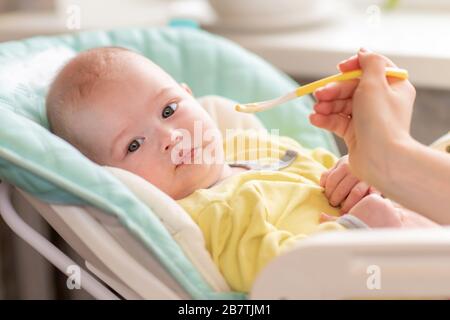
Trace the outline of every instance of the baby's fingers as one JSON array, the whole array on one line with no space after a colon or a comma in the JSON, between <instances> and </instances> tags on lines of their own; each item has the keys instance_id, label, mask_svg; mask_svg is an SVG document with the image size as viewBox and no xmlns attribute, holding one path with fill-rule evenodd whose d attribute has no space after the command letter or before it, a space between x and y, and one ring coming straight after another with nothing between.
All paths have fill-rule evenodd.
<instances>
[{"instance_id":1,"label":"baby's fingers","mask_svg":"<svg viewBox=\"0 0 450 320\"><path fill-rule=\"evenodd\" d=\"M332 216L322 212L319 218L319 222L321 223L325 222L334 221L338 219L338 217Z\"/></svg>"},{"instance_id":2,"label":"baby's fingers","mask_svg":"<svg viewBox=\"0 0 450 320\"><path fill-rule=\"evenodd\" d=\"M347 173L345 166L339 166L331 170L326 180L325 187L325 195L329 200L331 196L335 190L342 180L346 177Z\"/></svg>"},{"instance_id":3,"label":"baby's fingers","mask_svg":"<svg viewBox=\"0 0 450 320\"><path fill-rule=\"evenodd\" d=\"M368 193L371 194L376 194L382 196L381 192L376 189L375 187L371 186L370 185Z\"/></svg>"},{"instance_id":4,"label":"baby's fingers","mask_svg":"<svg viewBox=\"0 0 450 320\"><path fill-rule=\"evenodd\" d=\"M341 208L341 213L347 213L363 198L368 194L370 188L368 184L362 181L361 181L354 186L348 196Z\"/></svg>"},{"instance_id":5,"label":"baby's fingers","mask_svg":"<svg viewBox=\"0 0 450 320\"><path fill-rule=\"evenodd\" d=\"M332 206L337 206L343 202L349 195L353 188L358 184L359 180L355 177L349 174L348 174L337 186L329 198L329 201Z\"/></svg>"},{"instance_id":6,"label":"baby's fingers","mask_svg":"<svg viewBox=\"0 0 450 320\"><path fill-rule=\"evenodd\" d=\"M321 187L325 187L326 182L327 178L330 173L331 170L327 170L329 171L326 171L321 175L320 182L319 182Z\"/></svg>"}]
</instances>

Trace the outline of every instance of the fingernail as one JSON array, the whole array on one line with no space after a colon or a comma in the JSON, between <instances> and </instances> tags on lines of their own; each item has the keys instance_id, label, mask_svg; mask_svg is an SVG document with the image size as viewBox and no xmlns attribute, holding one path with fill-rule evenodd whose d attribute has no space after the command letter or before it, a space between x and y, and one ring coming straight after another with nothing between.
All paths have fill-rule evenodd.
<instances>
[{"instance_id":1,"label":"fingernail","mask_svg":"<svg viewBox=\"0 0 450 320\"><path fill-rule=\"evenodd\" d=\"M323 90L332 88L332 87L336 86L336 83L334 82L330 82L332 83L329 83L323 87L322 88Z\"/></svg>"},{"instance_id":2,"label":"fingernail","mask_svg":"<svg viewBox=\"0 0 450 320\"><path fill-rule=\"evenodd\" d=\"M316 100L317 101L318 101L317 94L319 91L319 89L318 89L313 92L313 96Z\"/></svg>"},{"instance_id":3,"label":"fingernail","mask_svg":"<svg viewBox=\"0 0 450 320\"><path fill-rule=\"evenodd\" d=\"M359 53L371 53L372 51L371 50L367 48L361 47L359 51Z\"/></svg>"}]
</instances>

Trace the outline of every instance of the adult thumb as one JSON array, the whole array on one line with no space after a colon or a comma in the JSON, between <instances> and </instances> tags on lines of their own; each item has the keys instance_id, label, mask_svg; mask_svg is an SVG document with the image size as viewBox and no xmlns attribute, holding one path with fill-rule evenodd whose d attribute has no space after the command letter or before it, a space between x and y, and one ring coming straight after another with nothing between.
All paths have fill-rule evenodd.
<instances>
[{"instance_id":1,"label":"adult thumb","mask_svg":"<svg viewBox=\"0 0 450 320\"><path fill-rule=\"evenodd\" d=\"M384 85L388 85L386 77L386 68L387 64L385 59L381 56L371 52L361 49L358 53L358 57L359 61L363 74L361 77L360 84L366 83L372 86Z\"/></svg>"}]
</instances>

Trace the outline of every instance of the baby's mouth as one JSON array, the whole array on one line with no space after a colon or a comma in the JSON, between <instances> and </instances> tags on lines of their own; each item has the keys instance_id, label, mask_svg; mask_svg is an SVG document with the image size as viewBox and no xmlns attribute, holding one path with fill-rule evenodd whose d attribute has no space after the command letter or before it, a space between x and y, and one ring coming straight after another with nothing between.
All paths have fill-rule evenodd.
<instances>
[{"instance_id":1,"label":"baby's mouth","mask_svg":"<svg viewBox=\"0 0 450 320\"><path fill-rule=\"evenodd\" d=\"M177 165L176 163L176 168L177 168L182 165L187 164L194 164L195 160L198 156L199 152L201 152L201 147L193 147L193 148L185 150L180 150L179 155L180 158L179 159Z\"/></svg>"}]
</instances>

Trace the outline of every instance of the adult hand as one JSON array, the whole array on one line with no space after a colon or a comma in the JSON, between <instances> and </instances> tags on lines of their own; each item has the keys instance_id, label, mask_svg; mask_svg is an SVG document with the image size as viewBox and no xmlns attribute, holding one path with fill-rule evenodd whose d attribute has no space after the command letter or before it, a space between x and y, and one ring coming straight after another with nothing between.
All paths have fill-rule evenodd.
<instances>
[{"instance_id":1,"label":"adult hand","mask_svg":"<svg viewBox=\"0 0 450 320\"><path fill-rule=\"evenodd\" d=\"M383 56L361 49L358 54L340 63L337 67L343 72L362 68L363 74L360 80L353 80L330 84L316 91L315 95L317 102L314 107L315 113L310 116L311 123L316 126L333 132L344 139L349 151L349 161L352 172L359 178L376 186L377 175L381 172L388 173L387 165L392 159L396 145L404 143L412 139L409 134L413 103L415 98L415 90L409 81L385 76L385 67L396 67L391 61Z\"/></svg>"}]
</instances>

